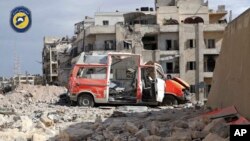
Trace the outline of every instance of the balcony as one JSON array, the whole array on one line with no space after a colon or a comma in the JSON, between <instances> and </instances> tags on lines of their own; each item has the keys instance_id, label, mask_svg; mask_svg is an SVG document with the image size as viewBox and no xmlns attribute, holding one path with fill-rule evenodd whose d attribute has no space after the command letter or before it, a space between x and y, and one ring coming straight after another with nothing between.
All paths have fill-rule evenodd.
<instances>
[{"instance_id":1,"label":"balcony","mask_svg":"<svg viewBox=\"0 0 250 141\"><path fill-rule=\"evenodd\" d=\"M154 34L158 34L160 29L159 26L160 25L146 25L136 24L135 27L135 32L139 32L147 34L147 33Z\"/></svg>"},{"instance_id":2,"label":"balcony","mask_svg":"<svg viewBox=\"0 0 250 141\"><path fill-rule=\"evenodd\" d=\"M179 30L179 25L164 25L166 26L161 26L160 28L160 32L178 32Z\"/></svg>"},{"instance_id":3,"label":"balcony","mask_svg":"<svg viewBox=\"0 0 250 141\"><path fill-rule=\"evenodd\" d=\"M161 50L160 53L160 55L179 55L179 50Z\"/></svg>"},{"instance_id":4,"label":"balcony","mask_svg":"<svg viewBox=\"0 0 250 141\"><path fill-rule=\"evenodd\" d=\"M207 78L212 78L213 76L213 72L204 72L204 77Z\"/></svg>"},{"instance_id":5,"label":"balcony","mask_svg":"<svg viewBox=\"0 0 250 141\"><path fill-rule=\"evenodd\" d=\"M216 32L223 31L224 31L226 26L226 24L207 24L209 25L204 25L204 32L215 32L218 31Z\"/></svg>"},{"instance_id":6,"label":"balcony","mask_svg":"<svg viewBox=\"0 0 250 141\"><path fill-rule=\"evenodd\" d=\"M205 48L203 52L205 54L214 54L219 55L220 53L220 48L216 47L217 48Z\"/></svg>"},{"instance_id":7,"label":"balcony","mask_svg":"<svg viewBox=\"0 0 250 141\"><path fill-rule=\"evenodd\" d=\"M115 26L90 26L90 27L86 29L86 36L98 34L115 34Z\"/></svg>"}]
</instances>

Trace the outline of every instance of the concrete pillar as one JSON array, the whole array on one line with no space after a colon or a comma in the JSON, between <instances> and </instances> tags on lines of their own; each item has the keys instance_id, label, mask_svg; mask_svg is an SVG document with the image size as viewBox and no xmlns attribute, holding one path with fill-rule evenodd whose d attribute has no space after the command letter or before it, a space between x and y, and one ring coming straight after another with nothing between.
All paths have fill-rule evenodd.
<instances>
[{"instance_id":1,"label":"concrete pillar","mask_svg":"<svg viewBox=\"0 0 250 141\"><path fill-rule=\"evenodd\" d=\"M49 49L49 53L50 57L49 58L50 72L49 71L50 77L49 75L50 79L50 82L52 82L52 50L50 45Z\"/></svg>"},{"instance_id":2,"label":"concrete pillar","mask_svg":"<svg viewBox=\"0 0 250 141\"><path fill-rule=\"evenodd\" d=\"M179 28L179 48L180 58L179 60L180 78L184 78L185 72L185 66L186 66L185 62L184 53L183 55L185 46L185 40L183 34L184 36L184 28L182 23L180 23Z\"/></svg>"},{"instance_id":3,"label":"concrete pillar","mask_svg":"<svg viewBox=\"0 0 250 141\"><path fill-rule=\"evenodd\" d=\"M196 35L196 46L197 44L196 51L196 66L197 64L196 73L196 84L197 88L196 91L197 97L199 101L199 102L204 103L204 93L205 89L204 80L204 54L203 52L205 48L204 45L204 36L203 25L205 24L200 23L198 24L197 24L195 29Z\"/></svg>"}]
</instances>

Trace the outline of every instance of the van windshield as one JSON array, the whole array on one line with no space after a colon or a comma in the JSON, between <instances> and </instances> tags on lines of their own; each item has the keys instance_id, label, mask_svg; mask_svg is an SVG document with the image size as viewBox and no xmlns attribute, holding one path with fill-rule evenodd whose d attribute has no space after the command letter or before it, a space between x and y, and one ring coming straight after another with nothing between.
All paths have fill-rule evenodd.
<instances>
[{"instance_id":1,"label":"van windshield","mask_svg":"<svg viewBox=\"0 0 250 141\"><path fill-rule=\"evenodd\" d=\"M82 61L86 64L107 64L107 55L85 55L83 59L85 59Z\"/></svg>"}]
</instances>

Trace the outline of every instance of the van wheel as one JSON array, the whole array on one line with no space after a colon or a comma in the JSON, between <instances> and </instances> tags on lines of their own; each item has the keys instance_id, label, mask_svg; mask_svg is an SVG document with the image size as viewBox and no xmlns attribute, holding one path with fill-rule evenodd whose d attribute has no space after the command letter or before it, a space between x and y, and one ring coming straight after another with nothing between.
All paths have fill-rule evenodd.
<instances>
[{"instance_id":1,"label":"van wheel","mask_svg":"<svg viewBox=\"0 0 250 141\"><path fill-rule=\"evenodd\" d=\"M82 96L81 94L78 98L78 102L77 100L79 106L92 107L94 106L94 101L92 97L92 96L84 94Z\"/></svg>"},{"instance_id":2,"label":"van wheel","mask_svg":"<svg viewBox=\"0 0 250 141\"><path fill-rule=\"evenodd\" d=\"M162 103L162 105L167 106L169 106L178 105L178 101L177 100L174 96L170 95L165 95L164 99Z\"/></svg>"}]
</instances>

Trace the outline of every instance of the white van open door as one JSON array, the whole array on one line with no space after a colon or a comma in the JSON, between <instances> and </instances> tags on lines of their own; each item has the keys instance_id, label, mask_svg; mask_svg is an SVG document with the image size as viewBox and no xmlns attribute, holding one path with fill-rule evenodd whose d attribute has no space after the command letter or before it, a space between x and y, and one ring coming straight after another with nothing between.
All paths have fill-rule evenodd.
<instances>
[{"instance_id":1,"label":"white van open door","mask_svg":"<svg viewBox=\"0 0 250 141\"><path fill-rule=\"evenodd\" d=\"M155 73L155 85L156 101L159 102L163 102L164 97L165 93L165 85L164 76L161 76L163 75L158 72L161 71L158 65L155 63L154 67Z\"/></svg>"}]
</instances>

